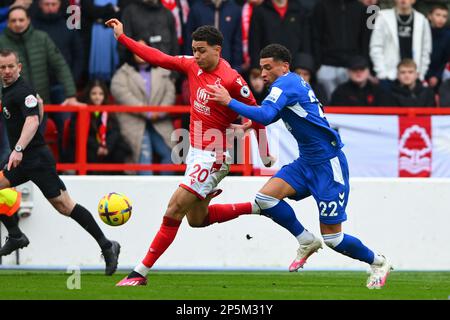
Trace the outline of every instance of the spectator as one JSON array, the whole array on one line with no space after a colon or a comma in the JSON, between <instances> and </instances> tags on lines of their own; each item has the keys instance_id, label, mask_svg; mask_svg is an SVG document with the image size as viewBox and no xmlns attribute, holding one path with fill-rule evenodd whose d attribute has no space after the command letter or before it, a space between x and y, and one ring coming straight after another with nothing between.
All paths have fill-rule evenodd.
<instances>
[{"instance_id":1,"label":"spectator","mask_svg":"<svg viewBox=\"0 0 450 320\"><path fill-rule=\"evenodd\" d=\"M378 2L380 1L376 0L358 0L367 7L373 5L378 5Z\"/></svg>"},{"instance_id":2,"label":"spectator","mask_svg":"<svg viewBox=\"0 0 450 320\"><path fill-rule=\"evenodd\" d=\"M338 86L332 95L330 105L339 106L388 106L393 104L387 93L378 85L370 82L370 73L368 60L364 57L359 57L355 57L351 62L348 69L349 77L349 81Z\"/></svg>"},{"instance_id":3,"label":"spectator","mask_svg":"<svg viewBox=\"0 0 450 320\"><path fill-rule=\"evenodd\" d=\"M306 10L302 9L299 3L295 0L265 0L262 4L254 8L250 24L249 37L249 49L251 68L251 72L257 75L260 73L259 58L259 54L262 48L271 43L278 43L287 47L293 56L301 52L311 52L311 43L309 22L306 15Z\"/></svg>"},{"instance_id":4,"label":"spectator","mask_svg":"<svg viewBox=\"0 0 450 320\"><path fill-rule=\"evenodd\" d=\"M252 92L258 105L261 105L262 102L267 95L268 91L260 74L254 73L250 73L249 76L249 85Z\"/></svg>"},{"instance_id":5,"label":"spectator","mask_svg":"<svg viewBox=\"0 0 450 320\"><path fill-rule=\"evenodd\" d=\"M162 5L168 9L172 14L174 18L177 37L178 43L181 48L184 44L184 38L186 25L190 8L189 7L189 2L186 0L161 0Z\"/></svg>"},{"instance_id":6,"label":"spectator","mask_svg":"<svg viewBox=\"0 0 450 320\"><path fill-rule=\"evenodd\" d=\"M328 100L331 94L338 85L347 81L348 77L347 68L351 58L358 55L363 56L368 56L368 38L367 15L365 6L357 0L321 0L315 7L312 15L313 39L313 51L318 69L317 74L317 80L324 85Z\"/></svg>"},{"instance_id":7,"label":"spectator","mask_svg":"<svg viewBox=\"0 0 450 320\"><path fill-rule=\"evenodd\" d=\"M61 0L38 0L38 9L33 19L33 26L38 30L46 32L50 37L61 52L71 70L75 83L80 82L83 66L83 50L81 37L78 30L67 28L66 23L65 14L61 9ZM65 99L64 88L62 84L58 83L54 75L50 73L50 102L53 104L61 104ZM54 120L59 133L64 132L64 125L66 120L70 119L72 113L66 112L59 112L57 113L50 113L49 117ZM58 134L58 144L59 150L62 150L63 134Z\"/></svg>"},{"instance_id":8,"label":"spectator","mask_svg":"<svg viewBox=\"0 0 450 320\"><path fill-rule=\"evenodd\" d=\"M241 8L232 0L199 0L193 4L190 10L186 27L186 36L185 51L188 55L192 55L192 39L191 34L199 27L203 25L213 25L222 32L224 39L221 54L223 58L229 62L231 66L240 73L243 61L242 35L241 16Z\"/></svg>"},{"instance_id":9,"label":"spectator","mask_svg":"<svg viewBox=\"0 0 450 320\"><path fill-rule=\"evenodd\" d=\"M450 79L447 80L441 84L440 88L439 93L440 106L445 107L450 107Z\"/></svg>"},{"instance_id":10,"label":"spectator","mask_svg":"<svg viewBox=\"0 0 450 320\"><path fill-rule=\"evenodd\" d=\"M302 77L305 81L309 83L313 90L316 96L322 105L328 105L328 101L327 95L325 89L323 85L317 82L315 64L313 58L310 54L302 53L294 57L293 61L293 65L294 71Z\"/></svg>"},{"instance_id":11,"label":"spectator","mask_svg":"<svg viewBox=\"0 0 450 320\"><path fill-rule=\"evenodd\" d=\"M445 80L450 79L450 58L449 56L449 61L448 61L446 66L442 77L442 81L447 81Z\"/></svg>"},{"instance_id":12,"label":"spectator","mask_svg":"<svg viewBox=\"0 0 450 320\"><path fill-rule=\"evenodd\" d=\"M418 77L418 73L417 66L414 60L410 59L403 59L398 66L398 78L394 83L391 90L394 105L398 106L411 107L417 106L420 107L435 107L435 99L433 90L427 87L424 87Z\"/></svg>"},{"instance_id":13,"label":"spectator","mask_svg":"<svg viewBox=\"0 0 450 320\"><path fill-rule=\"evenodd\" d=\"M431 62L426 77L430 86L437 89L442 78L445 67L450 56L450 27L445 26L448 16L448 8L443 5L433 6L427 18L430 20L433 47L431 57Z\"/></svg>"},{"instance_id":14,"label":"spectator","mask_svg":"<svg viewBox=\"0 0 450 320\"><path fill-rule=\"evenodd\" d=\"M139 0L127 6L124 10L122 15L122 19L124 27L124 31L130 38L139 39L143 39L152 46L167 54L172 55L178 54L179 49L175 21L171 11L164 7L159 0ZM126 50L122 47L120 48L122 61L128 61Z\"/></svg>"},{"instance_id":15,"label":"spectator","mask_svg":"<svg viewBox=\"0 0 450 320\"><path fill-rule=\"evenodd\" d=\"M137 106L169 106L174 104L175 100L175 87L172 81L169 77L171 71L158 67L153 67L138 56L134 55L130 62L122 65L113 76L111 84L111 91L117 103L126 105ZM119 113L118 118L121 126L122 134L128 138L133 152L131 156L127 158L127 163L134 163L149 164L154 162L153 154L158 154L161 163L172 163L171 158L171 148L173 144L170 138L174 129L171 121L167 114L161 113L142 112L140 113ZM145 175L151 175L152 171L141 171L140 174ZM146 43L142 39L140 43Z\"/></svg>"},{"instance_id":16,"label":"spectator","mask_svg":"<svg viewBox=\"0 0 450 320\"><path fill-rule=\"evenodd\" d=\"M313 10L315 6L319 1L320 0L298 0L301 6L306 10L307 10L308 14L312 14Z\"/></svg>"},{"instance_id":17,"label":"spectator","mask_svg":"<svg viewBox=\"0 0 450 320\"><path fill-rule=\"evenodd\" d=\"M414 8L418 11L422 13L424 15L428 15L432 8L437 5L446 7L449 12L450 10L450 0L417 0L414 4ZM449 16L447 16L446 25L450 27L450 21Z\"/></svg>"},{"instance_id":18,"label":"spectator","mask_svg":"<svg viewBox=\"0 0 450 320\"><path fill-rule=\"evenodd\" d=\"M249 43L249 34L250 24L253 13L254 8L259 5L263 3L264 0L247 0L245 4L243 5L241 14L242 34L243 61L243 64L241 68L241 72L246 72L249 70L250 66Z\"/></svg>"},{"instance_id":19,"label":"spectator","mask_svg":"<svg viewBox=\"0 0 450 320\"><path fill-rule=\"evenodd\" d=\"M83 9L87 9L86 12L97 18L91 22L91 29L88 29L91 33L89 55L89 63L88 67L89 79L101 79L108 84L119 63L119 58L117 46L112 30L106 27L103 23L108 19L118 17L120 14L120 9L118 5L118 0L95 0L93 1L86 1L82 2ZM101 11L97 12L97 8L103 8L104 12Z\"/></svg>"},{"instance_id":20,"label":"spectator","mask_svg":"<svg viewBox=\"0 0 450 320\"><path fill-rule=\"evenodd\" d=\"M47 34L47 33L34 29L31 23L29 15L24 7L15 7L10 10L8 17L8 26L3 35L0 36L0 47L4 48L8 48L17 52L22 63L22 70L21 75L33 85L46 104L50 102L50 76L52 72L55 74L57 81L63 85L64 89L65 99L62 104L74 105L79 104L75 97L76 89L70 69L59 49Z\"/></svg>"},{"instance_id":21,"label":"spectator","mask_svg":"<svg viewBox=\"0 0 450 320\"><path fill-rule=\"evenodd\" d=\"M32 23L35 29L43 31L47 33L61 52L70 68L72 72L72 76L77 84L80 80L84 61L82 40L79 31L75 29L67 29L65 15L61 8L61 0L39 0L38 3L39 6L36 15L32 20ZM53 84L51 89L52 97L51 102L55 104L61 103L64 99L64 95L60 92L60 86L56 87L56 84Z\"/></svg>"},{"instance_id":22,"label":"spectator","mask_svg":"<svg viewBox=\"0 0 450 320\"><path fill-rule=\"evenodd\" d=\"M19 6L23 7L27 9L31 6L33 1L31 0L12 0L8 1L3 1L0 7L0 34L7 26L7 17L9 12L11 8L18 6Z\"/></svg>"},{"instance_id":23,"label":"spectator","mask_svg":"<svg viewBox=\"0 0 450 320\"><path fill-rule=\"evenodd\" d=\"M124 163L126 158L131 152L128 142L123 137L120 130L119 123L115 114L106 112L91 112L90 117L90 122L87 145L87 161L90 163ZM84 93L83 101L90 105L96 106L109 104L108 98L109 94L108 90L104 82L100 80L93 80L87 86ZM70 138L66 152L67 161L74 162L74 156L76 136L76 115L74 115L70 123ZM108 172L94 172L94 174L105 174Z\"/></svg>"},{"instance_id":24,"label":"spectator","mask_svg":"<svg viewBox=\"0 0 450 320\"><path fill-rule=\"evenodd\" d=\"M374 66L374 70L378 79L385 88L389 88L396 78L397 72L397 66L400 61L404 59L413 59L417 66L420 80L424 79L429 66L432 47L431 29L427 20L422 14L413 9L412 5L415 0L395 0L396 6L392 9L381 10L375 22L375 27L372 33L370 41L370 56Z\"/></svg>"}]
</instances>

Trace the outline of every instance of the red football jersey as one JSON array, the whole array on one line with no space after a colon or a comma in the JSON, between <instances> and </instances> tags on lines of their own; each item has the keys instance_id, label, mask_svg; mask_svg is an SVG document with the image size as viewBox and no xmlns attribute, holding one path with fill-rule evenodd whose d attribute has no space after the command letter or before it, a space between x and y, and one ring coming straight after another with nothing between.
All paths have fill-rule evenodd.
<instances>
[{"instance_id":1,"label":"red football jersey","mask_svg":"<svg viewBox=\"0 0 450 320\"><path fill-rule=\"evenodd\" d=\"M190 119L190 142L191 146L201 149L210 148L226 148L226 140L225 136L226 130L237 118L238 114L227 107L210 100L207 93L210 89L208 85L220 84L228 90L232 98L240 101L248 105L256 105L256 102L247 84L241 76L231 67L227 61L221 58L215 70L210 72L203 71L198 65L192 56L173 56L167 55L158 50L139 43L122 34L119 38L119 42L148 62L166 69L178 71L187 74L190 92L190 102L191 106ZM221 141L215 141L219 131L221 134Z\"/></svg>"}]
</instances>

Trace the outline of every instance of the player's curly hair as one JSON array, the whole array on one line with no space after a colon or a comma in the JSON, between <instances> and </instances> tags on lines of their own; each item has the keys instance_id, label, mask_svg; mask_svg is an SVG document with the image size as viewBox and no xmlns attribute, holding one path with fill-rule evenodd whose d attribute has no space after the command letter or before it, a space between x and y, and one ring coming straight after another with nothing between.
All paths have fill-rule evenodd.
<instances>
[{"instance_id":1,"label":"player's curly hair","mask_svg":"<svg viewBox=\"0 0 450 320\"><path fill-rule=\"evenodd\" d=\"M272 58L277 61L287 62L291 65L292 57L290 52L285 46L278 44L270 44L263 48L260 53L260 58Z\"/></svg>"},{"instance_id":2,"label":"player's curly hair","mask_svg":"<svg viewBox=\"0 0 450 320\"><path fill-rule=\"evenodd\" d=\"M215 27L211 25L203 25L205 26L198 27L192 34L192 39L195 41L206 41L208 45L213 46L213 45L217 45L222 46L223 40L223 36L221 32Z\"/></svg>"}]
</instances>

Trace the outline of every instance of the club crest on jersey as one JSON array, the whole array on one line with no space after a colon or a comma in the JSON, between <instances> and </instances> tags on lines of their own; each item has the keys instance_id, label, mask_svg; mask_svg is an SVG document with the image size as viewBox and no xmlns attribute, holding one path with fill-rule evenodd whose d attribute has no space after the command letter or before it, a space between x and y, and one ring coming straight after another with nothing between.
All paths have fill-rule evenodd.
<instances>
[{"instance_id":1,"label":"club crest on jersey","mask_svg":"<svg viewBox=\"0 0 450 320\"><path fill-rule=\"evenodd\" d=\"M248 98L250 95L250 90L248 86L243 86L240 90L241 97L242 95L244 98Z\"/></svg>"},{"instance_id":2,"label":"club crest on jersey","mask_svg":"<svg viewBox=\"0 0 450 320\"><path fill-rule=\"evenodd\" d=\"M9 111L6 107L3 106L3 112L5 119L10 119L11 117L11 115Z\"/></svg>"},{"instance_id":3,"label":"club crest on jersey","mask_svg":"<svg viewBox=\"0 0 450 320\"><path fill-rule=\"evenodd\" d=\"M37 106L38 105L38 101L36 97L33 95L28 95L25 99L25 106L28 108L33 108Z\"/></svg>"}]
</instances>

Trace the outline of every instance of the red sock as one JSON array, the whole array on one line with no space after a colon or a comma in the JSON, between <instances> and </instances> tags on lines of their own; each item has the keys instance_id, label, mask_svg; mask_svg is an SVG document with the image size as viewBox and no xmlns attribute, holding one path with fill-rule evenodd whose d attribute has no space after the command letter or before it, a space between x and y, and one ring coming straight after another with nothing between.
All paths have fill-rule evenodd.
<instances>
[{"instance_id":1,"label":"red sock","mask_svg":"<svg viewBox=\"0 0 450 320\"><path fill-rule=\"evenodd\" d=\"M234 219L243 214L250 214L252 211L252 205L250 201L245 203L229 204L216 204L208 206L208 214L205 219L204 226L210 225L217 222L220 223L228 221Z\"/></svg>"},{"instance_id":2,"label":"red sock","mask_svg":"<svg viewBox=\"0 0 450 320\"><path fill-rule=\"evenodd\" d=\"M158 232L153 240L147 253L142 263L150 269L160 256L161 256L174 240L180 225L181 221L176 220L172 218L164 216L162 224Z\"/></svg>"}]
</instances>

